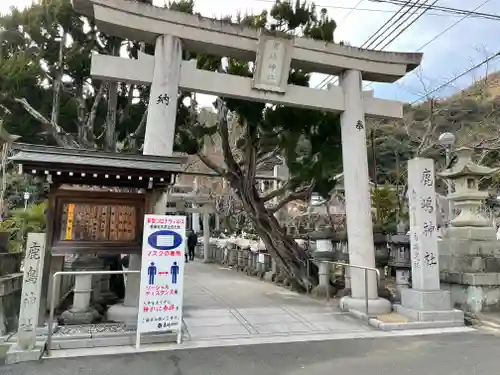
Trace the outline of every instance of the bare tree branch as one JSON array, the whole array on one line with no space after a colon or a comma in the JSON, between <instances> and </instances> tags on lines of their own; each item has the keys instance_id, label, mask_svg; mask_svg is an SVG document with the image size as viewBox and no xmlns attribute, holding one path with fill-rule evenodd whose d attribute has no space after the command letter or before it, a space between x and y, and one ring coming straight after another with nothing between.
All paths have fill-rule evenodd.
<instances>
[{"instance_id":1,"label":"bare tree branch","mask_svg":"<svg viewBox=\"0 0 500 375\"><path fill-rule=\"evenodd\" d=\"M53 123L44 116L39 112L32 107L25 98L15 98L14 100L18 103L22 105L27 112L34 118L42 124L45 128L54 138L59 146L63 147L72 148L79 148L81 147L75 139L55 122Z\"/></svg>"},{"instance_id":2,"label":"bare tree branch","mask_svg":"<svg viewBox=\"0 0 500 375\"><path fill-rule=\"evenodd\" d=\"M272 151L268 152L262 152L257 154L256 167L257 168L261 167L263 165L270 160L278 155L279 151L279 147L275 147Z\"/></svg>"},{"instance_id":3,"label":"bare tree branch","mask_svg":"<svg viewBox=\"0 0 500 375\"><path fill-rule=\"evenodd\" d=\"M282 196L283 196L290 187L290 183L288 180L287 182L277 189L275 189L266 194L261 197L262 201L265 202L269 201L277 197Z\"/></svg>"},{"instance_id":4,"label":"bare tree branch","mask_svg":"<svg viewBox=\"0 0 500 375\"><path fill-rule=\"evenodd\" d=\"M95 141L94 127L97 114L97 110L101 100L104 94L105 88L105 84L101 83L99 87L98 91L94 99L87 121L85 125L82 124L85 128L84 134L85 140L88 146L94 145Z\"/></svg>"},{"instance_id":5,"label":"bare tree branch","mask_svg":"<svg viewBox=\"0 0 500 375\"><path fill-rule=\"evenodd\" d=\"M228 175L228 171L227 171L223 168L219 166L210 159L205 155L198 151L197 155L200 160L209 168L219 175L219 176L223 177Z\"/></svg>"},{"instance_id":6,"label":"bare tree branch","mask_svg":"<svg viewBox=\"0 0 500 375\"><path fill-rule=\"evenodd\" d=\"M279 202L273 207L268 210L272 213L274 213L278 211L286 205L291 202L297 200L305 200L310 199L312 194L315 183L314 179L310 184L296 191L290 192Z\"/></svg>"},{"instance_id":7,"label":"bare tree branch","mask_svg":"<svg viewBox=\"0 0 500 375\"><path fill-rule=\"evenodd\" d=\"M241 174L240 168L234 158L230 145L230 141L227 117L228 119L228 110L225 104L221 98L217 98L218 120L219 131L221 140L221 145L224 158L229 172L233 174Z\"/></svg>"}]
</instances>

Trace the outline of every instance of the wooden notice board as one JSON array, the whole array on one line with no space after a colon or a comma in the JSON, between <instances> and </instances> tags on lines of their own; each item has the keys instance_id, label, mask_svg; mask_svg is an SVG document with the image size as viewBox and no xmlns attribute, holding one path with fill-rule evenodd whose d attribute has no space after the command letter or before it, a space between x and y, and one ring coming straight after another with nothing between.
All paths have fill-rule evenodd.
<instances>
[{"instance_id":1,"label":"wooden notice board","mask_svg":"<svg viewBox=\"0 0 500 375\"><path fill-rule=\"evenodd\" d=\"M52 204L53 228L51 249L53 253L88 252L100 253L132 252L140 251L142 231L142 224L147 195L143 194L59 190L51 200Z\"/></svg>"}]
</instances>

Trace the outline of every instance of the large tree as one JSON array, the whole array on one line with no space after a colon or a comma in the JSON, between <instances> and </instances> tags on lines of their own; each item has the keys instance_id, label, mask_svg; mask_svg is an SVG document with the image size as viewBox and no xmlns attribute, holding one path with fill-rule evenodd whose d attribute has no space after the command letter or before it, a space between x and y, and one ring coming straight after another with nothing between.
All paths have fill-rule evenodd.
<instances>
[{"instance_id":1,"label":"large tree","mask_svg":"<svg viewBox=\"0 0 500 375\"><path fill-rule=\"evenodd\" d=\"M107 36L97 30L92 21L76 14L68 0L42 0L21 11L13 7L10 13L0 17L0 112L6 129L21 136L22 142L49 144L77 148L100 148L113 149L117 141L130 143L144 127L149 88L136 85L112 84L90 79L90 59L92 53L115 54L124 49L132 56L138 49L137 43Z\"/></svg>"},{"instance_id":2,"label":"large tree","mask_svg":"<svg viewBox=\"0 0 500 375\"><path fill-rule=\"evenodd\" d=\"M218 175L227 180L269 252L301 288L308 289L315 281L307 273L307 254L286 232L275 217L276 213L294 200L308 200L313 192L327 197L333 189L335 172L339 171L341 163L340 130L339 117L333 114L281 106L271 106L259 103L218 97L215 104L218 114L218 120L215 126L209 127L192 117L178 130L178 140L188 153L195 154ZM335 22L328 17L324 8L318 15L314 6L298 2L276 2L269 14L265 11L257 15L241 17L237 21L250 27L265 28L270 17L275 20L273 30L323 40L332 44ZM285 160L290 173L288 180L278 189L266 194L261 194L256 184L256 174L259 166L278 154ZM219 57L213 69L222 73L251 77L253 73L253 63L246 61L238 61L229 57L225 66ZM201 150L206 136L215 134L220 138L224 164L218 164L209 159ZM230 146L228 113L235 115L241 131L241 137L236 143L236 150ZM288 83L308 87L310 75L300 70L292 69L289 74Z\"/></svg>"},{"instance_id":3,"label":"large tree","mask_svg":"<svg viewBox=\"0 0 500 375\"><path fill-rule=\"evenodd\" d=\"M12 133L21 135L24 141L73 147L110 149L115 140L125 148L137 150L141 147L149 94L148 87L124 84L114 85L90 79L90 57L92 53L115 54L126 49L131 58L136 58L138 49L153 54L153 47L137 41L122 40L103 35L90 20L75 14L68 0L43 0L23 11L15 10L0 19L0 25L6 36L0 47L0 103L6 128ZM193 97L192 93L180 93L176 128L176 149L194 155L218 175L228 181L237 199L270 253L295 282L296 286L307 290L317 281L307 274L307 255L284 230L274 215L294 200L308 200L314 191L327 198L334 185L333 177L341 168L340 125L336 114L222 98L216 100L217 122L211 127L199 119L197 105L193 99L187 108L185 97ZM325 9L317 11L314 5L298 1L277 1L270 10L255 15L237 16L235 20L249 27L268 29L334 43L335 22L329 18ZM237 60L223 56L197 55L185 50L184 59L197 58L198 68L229 74L252 77L254 62ZM255 185L258 167L277 156L284 160L289 170L289 178L277 190L263 195ZM216 139L221 148L222 164L203 154L204 144L209 138ZM310 75L306 72L292 68L288 80L290 84L308 86ZM168 5L173 10L193 13L193 0L181 0ZM239 139L233 144L230 134L240 133ZM230 113L234 121L227 120ZM229 128L230 123L239 130ZM272 19L273 27L267 23Z\"/></svg>"}]
</instances>

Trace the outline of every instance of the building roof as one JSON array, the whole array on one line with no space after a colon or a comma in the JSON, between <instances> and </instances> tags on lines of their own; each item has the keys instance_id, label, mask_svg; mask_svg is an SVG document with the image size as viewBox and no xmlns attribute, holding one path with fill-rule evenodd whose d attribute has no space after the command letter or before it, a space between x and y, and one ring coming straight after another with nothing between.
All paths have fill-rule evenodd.
<instances>
[{"instance_id":1,"label":"building roof","mask_svg":"<svg viewBox=\"0 0 500 375\"><path fill-rule=\"evenodd\" d=\"M51 176L52 182L112 186L130 186L140 188L172 184L172 176L183 171L182 164L186 163L183 157L169 157L107 152L79 149L70 149L55 147L15 143L11 146L14 153L10 160L22 166L22 170L33 175L40 175Z\"/></svg>"}]
</instances>

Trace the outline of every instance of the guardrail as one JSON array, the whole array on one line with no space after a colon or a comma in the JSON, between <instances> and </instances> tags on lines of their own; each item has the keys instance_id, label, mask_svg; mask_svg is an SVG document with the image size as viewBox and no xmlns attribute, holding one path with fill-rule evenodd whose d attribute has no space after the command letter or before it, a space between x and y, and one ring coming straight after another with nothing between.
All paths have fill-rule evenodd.
<instances>
[{"instance_id":1,"label":"guardrail","mask_svg":"<svg viewBox=\"0 0 500 375\"><path fill-rule=\"evenodd\" d=\"M310 274L310 262L319 263L326 263L340 266L353 268L358 269L364 269L364 278L365 304L365 308L367 317L369 315L368 282L368 271L376 272L376 287L378 292L378 288L380 281L380 272L378 269L371 267L361 266L340 262L321 260L316 260L308 259L308 274ZM327 301L329 298L329 292L326 293Z\"/></svg>"},{"instance_id":2,"label":"guardrail","mask_svg":"<svg viewBox=\"0 0 500 375\"><path fill-rule=\"evenodd\" d=\"M74 276L83 275L111 275L140 274L141 270L128 270L126 271L60 271L53 274L52 292L50 302L50 307L48 324L47 343L47 356L51 355L52 332L53 320L54 320L55 300L56 280L58 276L63 275L76 275Z\"/></svg>"}]
</instances>

